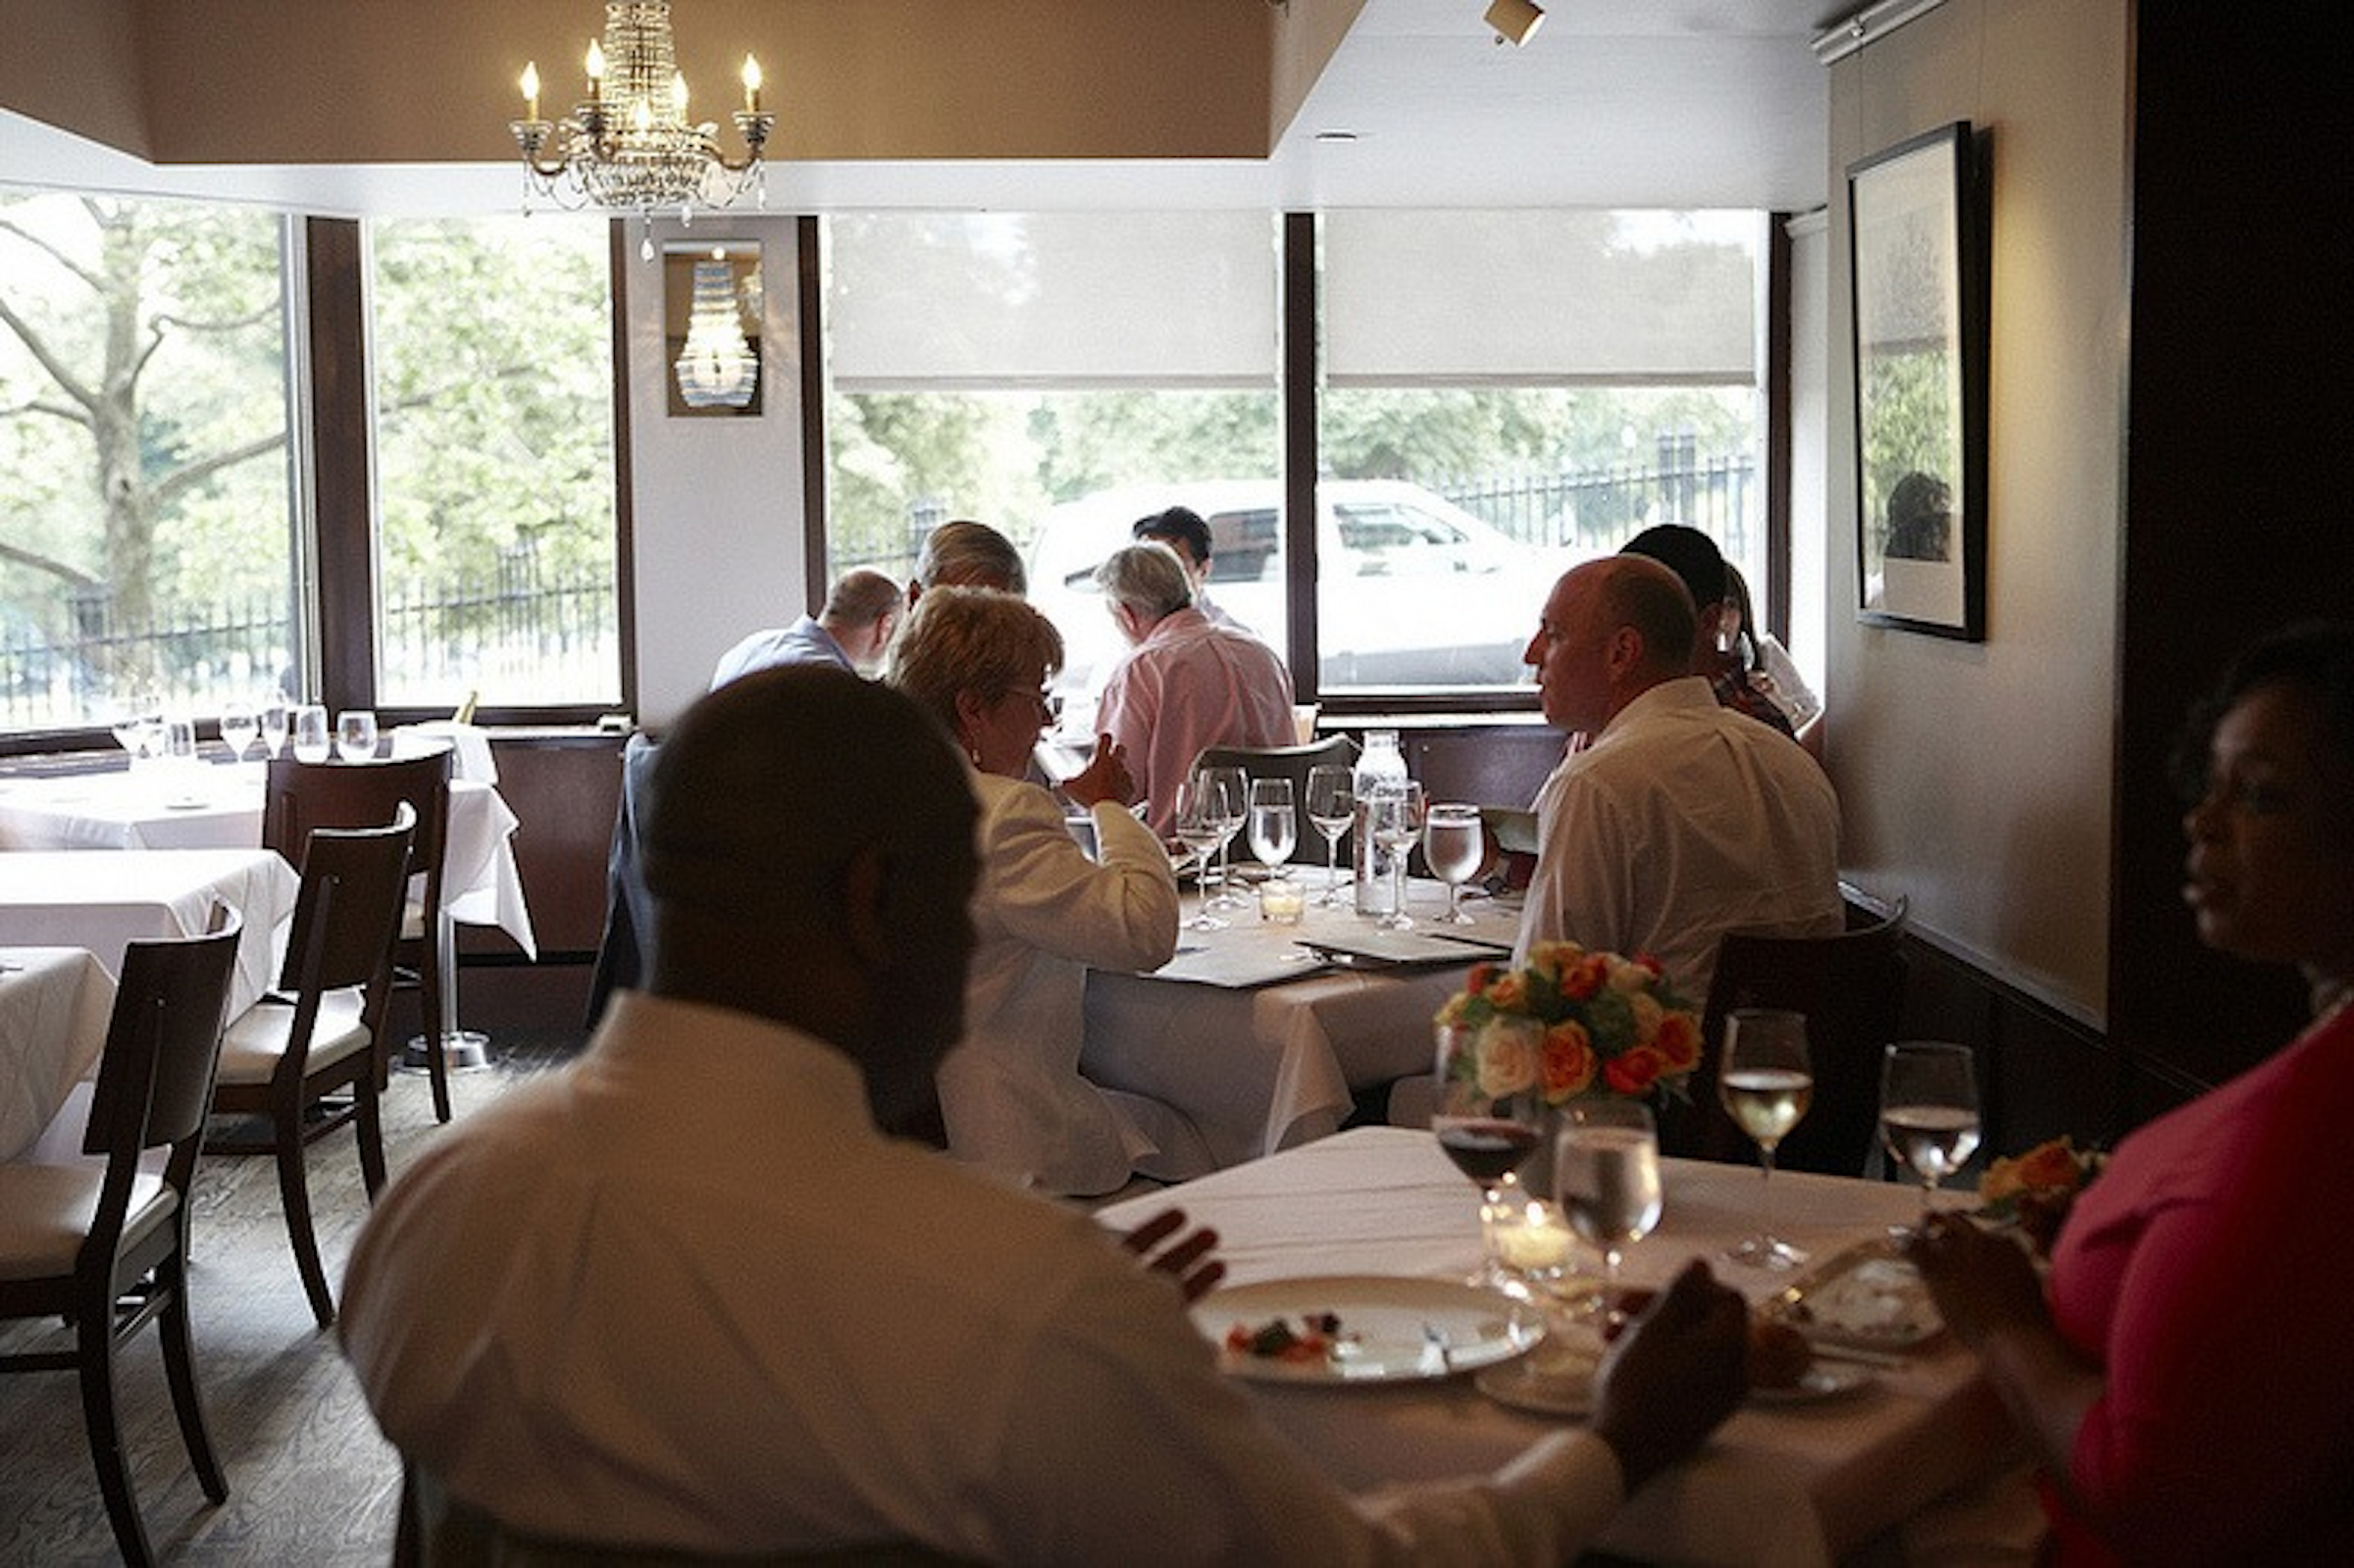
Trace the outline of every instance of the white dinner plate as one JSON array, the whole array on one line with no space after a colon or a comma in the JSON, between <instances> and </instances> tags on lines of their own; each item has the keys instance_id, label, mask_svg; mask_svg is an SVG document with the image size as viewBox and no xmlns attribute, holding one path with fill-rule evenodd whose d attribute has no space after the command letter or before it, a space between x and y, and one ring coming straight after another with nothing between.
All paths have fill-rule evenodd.
<instances>
[{"instance_id":1,"label":"white dinner plate","mask_svg":"<svg viewBox=\"0 0 2354 1568\"><path fill-rule=\"evenodd\" d=\"M1521 1357L1481 1370L1474 1380L1479 1391L1503 1404L1533 1414L1581 1420L1592 1412L1594 1375L1599 1365L1599 1351L1556 1339Z\"/></svg>"},{"instance_id":2,"label":"white dinner plate","mask_svg":"<svg viewBox=\"0 0 2354 1568\"><path fill-rule=\"evenodd\" d=\"M1817 1359L1801 1376L1797 1384L1786 1388L1752 1388L1749 1397L1757 1403L1772 1405L1803 1404L1839 1396L1863 1388L1875 1381L1872 1369L1858 1362Z\"/></svg>"},{"instance_id":3,"label":"white dinner plate","mask_svg":"<svg viewBox=\"0 0 2354 1568\"><path fill-rule=\"evenodd\" d=\"M1238 1376L1260 1381L1326 1385L1429 1380L1488 1367L1519 1355L1544 1340L1546 1327L1542 1310L1492 1291L1453 1281L1376 1276L1329 1276L1266 1282L1216 1290L1191 1308L1198 1329L1220 1349L1222 1367ZM1335 1344L1323 1358L1302 1363L1224 1350L1228 1333L1238 1322L1254 1332L1279 1317L1297 1329L1305 1317L1330 1313L1340 1320Z\"/></svg>"}]
</instances>

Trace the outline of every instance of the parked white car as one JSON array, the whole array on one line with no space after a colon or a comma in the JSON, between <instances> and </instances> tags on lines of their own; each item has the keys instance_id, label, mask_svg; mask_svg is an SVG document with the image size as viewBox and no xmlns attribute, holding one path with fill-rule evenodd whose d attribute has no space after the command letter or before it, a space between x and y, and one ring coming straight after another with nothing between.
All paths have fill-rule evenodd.
<instances>
[{"instance_id":1,"label":"parked white car","mask_svg":"<svg viewBox=\"0 0 2354 1568\"><path fill-rule=\"evenodd\" d=\"M1423 487L1400 481L1324 481L1320 486L1318 526L1320 689L1369 685L1382 688L1514 684L1528 679L1520 658L1553 581L1584 556L1574 550L1525 546ZM1093 582L1098 563L1129 539L1134 521L1175 505L1190 506L1209 523L1213 546L1207 595L1224 611L1282 649L1287 618L1278 481L1253 480L1143 485L1104 491L1051 509L1034 539L1027 562L1032 602L1055 621L1066 641L1066 666L1058 684L1065 696L1067 730L1081 730L1105 668L1125 649Z\"/></svg>"}]
</instances>

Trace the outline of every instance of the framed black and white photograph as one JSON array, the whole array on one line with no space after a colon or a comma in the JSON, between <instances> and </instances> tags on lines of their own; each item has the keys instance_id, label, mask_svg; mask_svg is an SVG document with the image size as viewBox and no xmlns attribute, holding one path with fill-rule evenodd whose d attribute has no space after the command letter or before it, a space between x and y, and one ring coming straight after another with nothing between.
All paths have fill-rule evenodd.
<instances>
[{"instance_id":1,"label":"framed black and white photograph","mask_svg":"<svg viewBox=\"0 0 2354 1568\"><path fill-rule=\"evenodd\" d=\"M1867 622L1974 641L1985 637L1986 507L1985 496L1986 242L1978 146L1968 122L1956 122L1859 161L1848 168L1856 429L1860 618Z\"/></svg>"}]
</instances>

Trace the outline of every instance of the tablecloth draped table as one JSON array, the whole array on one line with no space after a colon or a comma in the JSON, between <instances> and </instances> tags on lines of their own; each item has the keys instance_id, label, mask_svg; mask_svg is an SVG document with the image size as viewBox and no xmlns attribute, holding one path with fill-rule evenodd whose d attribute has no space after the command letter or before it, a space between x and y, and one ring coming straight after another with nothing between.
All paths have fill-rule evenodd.
<instances>
[{"instance_id":1,"label":"tablecloth draped table","mask_svg":"<svg viewBox=\"0 0 2354 1568\"><path fill-rule=\"evenodd\" d=\"M90 952L75 947L0 947L0 1162L22 1155L47 1126L77 1084L92 1070L104 1047L115 990L114 979Z\"/></svg>"},{"instance_id":2,"label":"tablecloth draped table","mask_svg":"<svg viewBox=\"0 0 2354 1568\"><path fill-rule=\"evenodd\" d=\"M1459 960L1386 967L1374 961L1346 966L1316 961L1299 942L1377 947L1389 941L1368 917L1311 906L1297 927L1262 923L1255 908L1225 912L1229 927L1219 932L1183 931L1173 963L1148 976L1094 972L1088 978L1082 1072L1104 1087L1151 1097L1190 1118L1217 1168L1327 1137L1349 1116L1355 1091L1433 1069L1433 1013L1460 986L1470 964L1509 948L1517 931L1517 906L1483 898L1467 900L1472 926L1438 926L1431 918L1445 909L1442 884L1410 884L1408 909L1419 925L1405 937L1413 949L1443 953L1461 940ZM1321 869L1297 868L1311 898L1322 889ZM1188 889L1183 910L1191 918L1197 897Z\"/></svg>"},{"instance_id":3,"label":"tablecloth draped table","mask_svg":"<svg viewBox=\"0 0 2354 1568\"><path fill-rule=\"evenodd\" d=\"M1629 1501L1599 1546L1647 1561L1816 1568L1871 1542L1952 1491L2016 1473L2008 1427L1969 1354L1942 1338L1858 1390L1814 1403L1744 1406L1693 1459L1661 1475ZM1479 1260L1477 1195L1425 1132L1366 1127L1100 1211L1105 1226L1124 1231L1171 1204L1218 1232L1231 1285L1342 1273L1462 1279ZM1350 1489L1481 1472L1510 1457L1550 1424L1490 1401L1463 1376L1435 1382L1339 1388L1252 1384L1251 1393L1266 1419L1334 1479ZM1663 1162L1666 1208L1661 1228L1629 1251L1621 1276L1630 1283L1663 1284L1695 1255L1712 1258L1758 1221L1761 1178L1753 1168L1675 1159ZM1821 1258L1915 1216L1918 1191L1899 1186L1783 1172L1772 1178L1774 1229ZM1757 1301L1789 1284L1789 1276L1716 1263L1716 1275Z\"/></svg>"}]
</instances>

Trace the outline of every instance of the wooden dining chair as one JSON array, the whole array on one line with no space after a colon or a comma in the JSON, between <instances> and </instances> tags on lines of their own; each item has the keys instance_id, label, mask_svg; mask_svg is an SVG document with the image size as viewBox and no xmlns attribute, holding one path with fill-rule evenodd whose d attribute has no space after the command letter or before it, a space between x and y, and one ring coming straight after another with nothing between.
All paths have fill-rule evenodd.
<instances>
[{"instance_id":1,"label":"wooden dining chair","mask_svg":"<svg viewBox=\"0 0 2354 1568\"><path fill-rule=\"evenodd\" d=\"M613 989L640 987L650 971L653 926L651 895L643 883L639 840L639 813L658 751L658 741L642 731L630 735L621 754L622 782L608 855L607 878L607 910L591 973L586 1015L587 1028L594 1029Z\"/></svg>"},{"instance_id":2,"label":"wooden dining chair","mask_svg":"<svg viewBox=\"0 0 2354 1568\"><path fill-rule=\"evenodd\" d=\"M307 1146L352 1122L367 1194L372 1202L384 1179L380 1093L391 962L408 874L415 814L405 802L394 805L389 826L365 829L314 829L308 837L281 985L230 1023L211 1100L216 1117L258 1119L266 1124L266 1137L218 1126L206 1146L218 1152L274 1154L287 1226L300 1276L321 1328L333 1323L334 1307L319 1255L308 1193Z\"/></svg>"},{"instance_id":3,"label":"wooden dining chair","mask_svg":"<svg viewBox=\"0 0 2354 1568\"><path fill-rule=\"evenodd\" d=\"M439 928L454 749L442 747L417 755L377 761L302 763L287 753L269 763L262 842L297 864L312 829L377 827L390 820L396 804L406 802L416 814L416 831L410 849L409 896L404 907L393 980L395 990L414 990L418 996L435 1119L447 1123L452 1115L442 1027L444 986L453 981L441 972Z\"/></svg>"},{"instance_id":4,"label":"wooden dining chair","mask_svg":"<svg viewBox=\"0 0 2354 1568\"><path fill-rule=\"evenodd\" d=\"M73 1348L19 1350L0 1355L0 1373L76 1370L87 1440L120 1554L128 1565L153 1561L127 1462L115 1395L116 1350L151 1321L158 1324L166 1375L179 1428L205 1496L217 1504L228 1498L228 1484L207 1434L195 1375L186 1293L191 1184L197 1163L241 928L236 911L217 904L207 934L183 938L131 940L127 944L78 1160L0 1163L0 1318L63 1320L74 1336ZM160 1168L144 1156L166 1149Z\"/></svg>"},{"instance_id":5,"label":"wooden dining chair","mask_svg":"<svg viewBox=\"0 0 2354 1568\"><path fill-rule=\"evenodd\" d=\"M1776 1149L1775 1167L1848 1176L1864 1175L1877 1138L1879 1069L1883 1047L1901 1032L1907 965L1901 946L1908 901L1901 896L1883 907L1861 902L1850 893L1851 928L1835 936L1802 938L1728 934L1723 937L1703 1019L1704 1059L1693 1080L1692 1101L1662 1115L1662 1151L1730 1161L1756 1161L1758 1151L1718 1105L1714 1082L1726 1016L1739 1007L1787 1008L1804 1013L1815 1083L1810 1109Z\"/></svg>"},{"instance_id":6,"label":"wooden dining chair","mask_svg":"<svg viewBox=\"0 0 2354 1568\"><path fill-rule=\"evenodd\" d=\"M1305 745L1259 747L1215 745L1204 747L1196 758L1193 767L1229 766L1241 768L1249 780L1283 778L1293 782L1298 833L1294 861L1305 866L1325 853L1323 840L1306 817L1306 783L1309 772L1318 765L1352 766L1358 750L1349 735L1337 733ZM1237 861L1254 860L1247 834L1239 834L1230 846L1230 852ZM1346 834L1338 843L1338 856L1346 860L1351 840Z\"/></svg>"}]
</instances>

